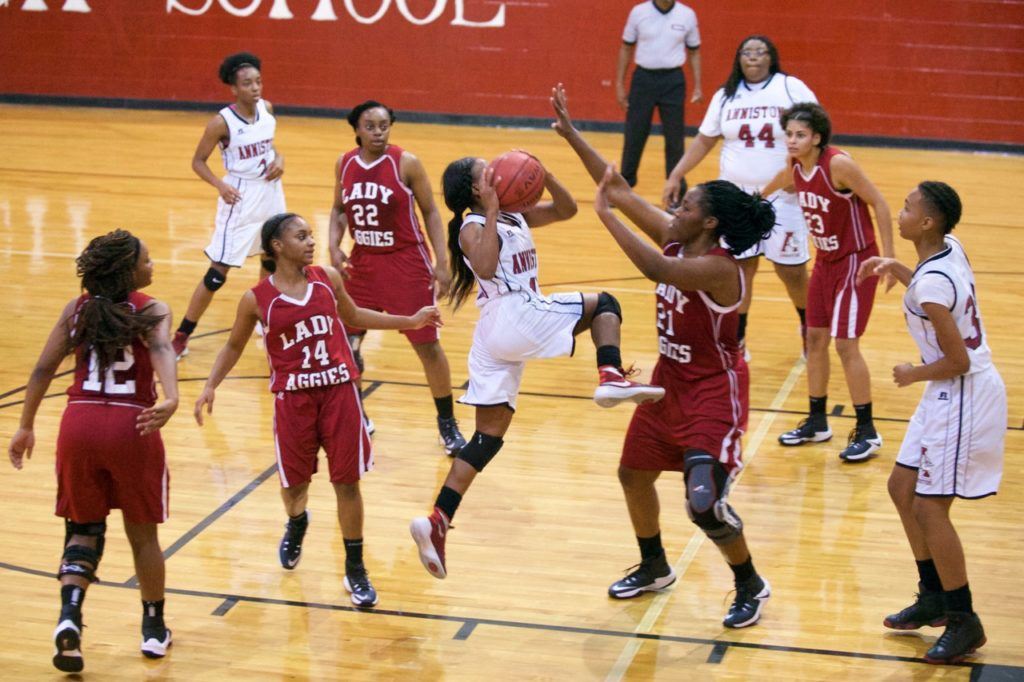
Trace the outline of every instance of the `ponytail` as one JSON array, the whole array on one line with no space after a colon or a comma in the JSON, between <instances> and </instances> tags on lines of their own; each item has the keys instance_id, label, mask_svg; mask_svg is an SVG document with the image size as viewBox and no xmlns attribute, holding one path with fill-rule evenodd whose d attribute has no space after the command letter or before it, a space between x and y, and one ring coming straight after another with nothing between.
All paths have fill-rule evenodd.
<instances>
[{"instance_id":1,"label":"ponytail","mask_svg":"<svg viewBox=\"0 0 1024 682\"><path fill-rule=\"evenodd\" d=\"M718 219L719 223L714 235L724 239L730 252L735 256L746 251L770 235L776 223L775 210L772 203L757 193L750 195L731 182L722 180L714 180L698 185L702 192L701 204L703 212Z\"/></svg>"},{"instance_id":2,"label":"ponytail","mask_svg":"<svg viewBox=\"0 0 1024 682\"><path fill-rule=\"evenodd\" d=\"M450 262L453 274L453 282L448 294L448 301L453 304L456 311L471 293L476 278L465 260L460 241L464 213L474 204L472 169L477 159L470 156L450 163L444 172L442 179L442 188L446 206L455 214L448 224L448 246L450 254Z\"/></svg>"}]
</instances>

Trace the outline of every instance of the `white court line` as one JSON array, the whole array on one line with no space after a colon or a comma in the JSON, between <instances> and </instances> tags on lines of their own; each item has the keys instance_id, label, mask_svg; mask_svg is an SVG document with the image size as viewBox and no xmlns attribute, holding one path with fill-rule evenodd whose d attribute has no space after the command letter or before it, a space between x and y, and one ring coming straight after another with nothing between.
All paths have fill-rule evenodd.
<instances>
[{"instance_id":1,"label":"white court line","mask_svg":"<svg viewBox=\"0 0 1024 682\"><path fill-rule=\"evenodd\" d=\"M744 466L733 483L733 487L738 483L745 469L754 458L767 433L772 426L778 413L784 404L805 367L805 362L801 359L795 363L772 401L768 410L751 437L744 452ZM651 630L663 611L673 591L660 591L655 595L643 617L634 629L634 634L646 634ZM619 682L627 672L644 640L637 638L629 640L619 657L606 677L606 682ZM692 535L682 554L673 567L677 577L677 585L681 584L684 576L706 536L698 529Z\"/></svg>"}]
</instances>

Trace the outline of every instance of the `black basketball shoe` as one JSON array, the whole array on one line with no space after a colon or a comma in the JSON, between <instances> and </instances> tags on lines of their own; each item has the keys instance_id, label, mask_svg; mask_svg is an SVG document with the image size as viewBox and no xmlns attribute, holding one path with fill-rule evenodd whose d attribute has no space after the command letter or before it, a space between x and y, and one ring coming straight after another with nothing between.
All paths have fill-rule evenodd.
<instances>
[{"instance_id":1,"label":"black basketball shoe","mask_svg":"<svg viewBox=\"0 0 1024 682\"><path fill-rule=\"evenodd\" d=\"M364 565L360 565L346 568L346 574L342 584L351 595L351 600L354 605L366 608L375 606L379 601L378 596L369 578Z\"/></svg>"},{"instance_id":2,"label":"black basketball shoe","mask_svg":"<svg viewBox=\"0 0 1024 682\"><path fill-rule=\"evenodd\" d=\"M919 584L920 592L916 594L914 603L895 614L891 614L884 619L883 624L887 628L899 630L914 630L925 626L940 627L946 625L947 621L943 598L941 592L929 591Z\"/></svg>"},{"instance_id":3,"label":"black basketball shoe","mask_svg":"<svg viewBox=\"0 0 1024 682\"><path fill-rule=\"evenodd\" d=\"M809 416L798 424L797 428L781 434L778 438L779 443L784 446L796 446L811 442L824 442L831 439L832 433L824 416Z\"/></svg>"},{"instance_id":4,"label":"black basketball shoe","mask_svg":"<svg viewBox=\"0 0 1024 682\"><path fill-rule=\"evenodd\" d=\"M443 418L439 416L437 419L440 443L444 448L447 455L455 457L466 445L467 443L459 429L457 420L453 417L449 418Z\"/></svg>"},{"instance_id":5,"label":"black basketball shoe","mask_svg":"<svg viewBox=\"0 0 1024 682\"><path fill-rule=\"evenodd\" d=\"M947 615L948 621L945 630L934 645L926 653L924 659L927 663L944 664L950 664L959 662L985 644L987 640L980 620L975 613L950 611Z\"/></svg>"},{"instance_id":6,"label":"black basketball shoe","mask_svg":"<svg viewBox=\"0 0 1024 682\"><path fill-rule=\"evenodd\" d=\"M759 621L763 604L771 597L770 584L759 575L755 575L748 580L737 586L735 599L730 607L726 616L723 620L723 625L730 628L742 628L754 625Z\"/></svg>"},{"instance_id":7,"label":"black basketball shoe","mask_svg":"<svg viewBox=\"0 0 1024 682\"><path fill-rule=\"evenodd\" d=\"M841 460L848 462L858 462L866 460L883 445L882 439L872 425L865 427L854 427L850 433L847 447L839 455Z\"/></svg>"},{"instance_id":8,"label":"black basketball shoe","mask_svg":"<svg viewBox=\"0 0 1024 682\"><path fill-rule=\"evenodd\" d=\"M63 672L72 673L82 672L84 665L84 661L81 651L81 634L82 626L80 616L69 616L63 613L53 635L55 650L52 661L54 666Z\"/></svg>"},{"instance_id":9,"label":"black basketball shoe","mask_svg":"<svg viewBox=\"0 0 1024 682\"><path fill-rule=\"evenodd\" d=\"M307 509L303 514L302 520L296 520L290 519L286 524L286 531L279 546L279 557L282 567L288 570L295 569L301 557L302 542L308 528L309 514Z\"/></svg>"},{"instance_id":10,"label":"black basketball shoe","mask_svg":"<svg viewBox=\"0 0 1024 682\"><path fill-rule=\"evenodd\" d=\"M628 569L632 571L622 579L612 584L608 589L608 595L613 598L624 599L636 597L644 592L661 590L673 584L676 580L676 575L662 553L659 557L645 561Z\"/></svg>"}]
</instances>

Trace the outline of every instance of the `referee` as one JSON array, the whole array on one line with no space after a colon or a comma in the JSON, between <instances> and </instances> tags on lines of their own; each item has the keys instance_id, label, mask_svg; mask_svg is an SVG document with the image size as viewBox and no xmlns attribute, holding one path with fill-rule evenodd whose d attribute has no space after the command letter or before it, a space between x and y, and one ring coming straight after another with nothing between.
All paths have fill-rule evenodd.
<instances>
[{"instance_id":1,"label":"referee","mask_svg":"<svg viewBox=\"0 0 1024 682\"><path fill-rule=\"evenodd\" d=\"M627 19L617 65L616 86L618 103L626 110L625 134L621 165L621 173L631 186L636 186L640 160L650 131L654 108L658 108L665 139L665 172L667 177L683 155L685 135L684 110L686 91L686 81L682 67L689 56L694 82L691 103L703 100L701 84L700 38L696 14L691 8L673 0L649 0L633 7ZM636 66L627 98L625 86L625 76L630 62L635 59Z\"/></svg>"}]
</instances>

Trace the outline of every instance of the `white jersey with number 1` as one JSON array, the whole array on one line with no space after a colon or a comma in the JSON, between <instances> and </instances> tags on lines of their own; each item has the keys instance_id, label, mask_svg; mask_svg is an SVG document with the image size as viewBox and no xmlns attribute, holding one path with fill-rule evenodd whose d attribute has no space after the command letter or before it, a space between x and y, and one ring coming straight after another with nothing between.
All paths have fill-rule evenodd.
<instances>
[{"instance_id":1,"label":"white jersey with number 1","mask_svg":"<svg viewBox=\"0 0 1024 682\"><path fill-rule=\"evenodd\" d=\"M254 118L251 123L238 113L232 104L223 108L218 112L227 124L229 135L227 144L221 144L222 157L225 168L229 175L248 180L262 178L275 155L273 145L276 123L275 117L268 111L264 100L260 99L256 102Z\"/></svg>"}]
</instances>

